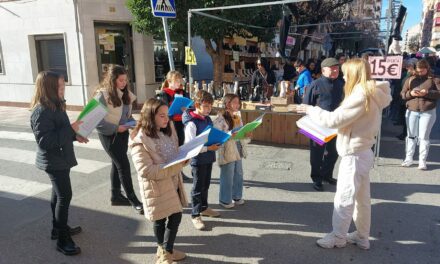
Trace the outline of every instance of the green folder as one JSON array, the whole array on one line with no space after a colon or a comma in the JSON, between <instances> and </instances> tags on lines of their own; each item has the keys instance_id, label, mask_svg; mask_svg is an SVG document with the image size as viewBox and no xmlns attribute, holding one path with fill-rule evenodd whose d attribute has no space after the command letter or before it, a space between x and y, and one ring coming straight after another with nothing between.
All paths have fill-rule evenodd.
<instances>
[{"instance_id":1,"label":"green folder","mask_svg":"<svg viewBox=\"0 0 440 264\"><path fill-rule=\"evenodd\" d=\"M254 130L259 126L261 125L263 120L264 114L260 116L253 121L243 126L237 133L233 138L233 139L238 140L246 138L246 134L253 131Z\"/></svg>"},{"instance_id":2,"label":"green folder","mask_svg":"<svg viewBox=\"0 0 440 264\"><path fill-rule=\"evenodd\" d=\"M92 98L84 108L80 114L79 115L77 119L78 120L80 120L94 109L100 105L106 108L105 106L100 103L97 99L93 98Z\"/></svg>"}]
</instances>

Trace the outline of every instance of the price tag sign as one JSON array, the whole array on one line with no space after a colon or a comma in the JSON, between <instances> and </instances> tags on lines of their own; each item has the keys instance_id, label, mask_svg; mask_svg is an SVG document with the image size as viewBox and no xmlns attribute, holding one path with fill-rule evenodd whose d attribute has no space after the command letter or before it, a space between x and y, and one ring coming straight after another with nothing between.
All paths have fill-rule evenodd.
<instances>
[{"instance_id":1,"label":"price tag sign","mask_svg":"<svg viewBox=\"0 0 440 264\"><path fill-rule=\"evenodd\" d=\"M402 66L403 58L402 56L385 56L387 57L379 56L369 56L369 62L371 69L371 74L373 79L400 79L401 77Z\"/></svg>"},{"instance_id":2,"label":"price tag sign","mask_svg":"<svg viewBox=\"0 0 440 264\"><path fill-rule=\"evenodd\" d=\"M196 60L196 58L194 52L190 47L186 46L185 47L185 64L188 65L197 65Z\"/></svg>"}]
</instances>

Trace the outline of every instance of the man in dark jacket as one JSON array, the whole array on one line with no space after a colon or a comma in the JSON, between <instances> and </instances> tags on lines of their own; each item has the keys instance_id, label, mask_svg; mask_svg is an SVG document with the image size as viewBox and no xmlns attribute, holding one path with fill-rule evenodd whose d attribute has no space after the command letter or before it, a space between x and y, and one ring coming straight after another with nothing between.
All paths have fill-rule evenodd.
<instances>
[{"instance_id":1,"label":"man in dark jacket","mask_svg":"<svg viewBox=\"0 0 440 264\"><path fill-rule=\"evenodd\" d=\"M328 111L334 111L340 104L343 98L343 81L338 79L339 71L339 62L334 58L328 58L321 62L322 75L320 78L312 82L306 91L303 102L305 104L316 106ZM338 157L336 149L336 137L322 146L310 139L310 153L311 175L313 182L313 188L318 191L323 191L322 181L325 181L333 185L335 185L337 181L333 177L333 170Z\"/></svg>"}]
</instances>

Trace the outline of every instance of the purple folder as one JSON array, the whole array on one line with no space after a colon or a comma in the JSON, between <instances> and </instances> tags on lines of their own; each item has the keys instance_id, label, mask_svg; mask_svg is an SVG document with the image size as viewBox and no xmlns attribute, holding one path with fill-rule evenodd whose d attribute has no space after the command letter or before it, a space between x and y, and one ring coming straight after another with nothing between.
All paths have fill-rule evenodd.
<instances>
[{"instance_id":1,"label":"purple folder","mask_svg":"<svg viewBox=\"0 0 440 264\"><path fill-rule=\"evenodd\" d=\"M313 135L302 129L299 129L298 132L313 140L315 142L321 146L323 146L326 142L323 141Z\"/></svg>"}]
</instances>

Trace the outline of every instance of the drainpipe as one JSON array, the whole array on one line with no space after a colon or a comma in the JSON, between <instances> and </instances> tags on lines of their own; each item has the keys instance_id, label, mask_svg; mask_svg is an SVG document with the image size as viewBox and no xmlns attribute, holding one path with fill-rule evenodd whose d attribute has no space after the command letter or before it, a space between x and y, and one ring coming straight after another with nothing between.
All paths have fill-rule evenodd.
<instances>
[{"instance_id":1,"label":"drainpipe","mask_svg":"<svg viewBox=\"0 0 440 264\"><path fill-rule=\"evenodd\" d=\"M75 17L75 24L76 30L77 42L79 61L80 68L81 82L82 92L83 106L85 106L87 101L87 95L85 86L84 81L84 77L83 62L81 48L80 38L79 23L78 3L78 0L73 0L74 5Z\"/></svg>"}]
</instances>

